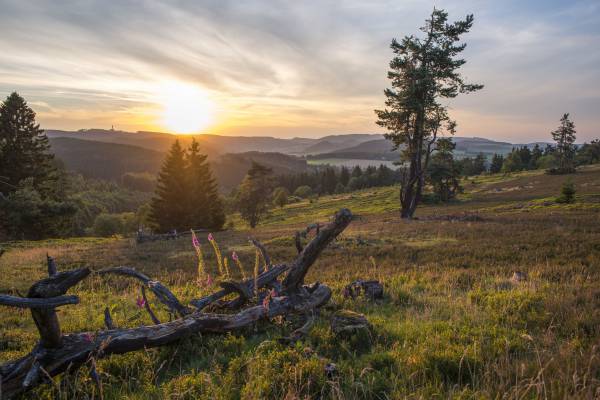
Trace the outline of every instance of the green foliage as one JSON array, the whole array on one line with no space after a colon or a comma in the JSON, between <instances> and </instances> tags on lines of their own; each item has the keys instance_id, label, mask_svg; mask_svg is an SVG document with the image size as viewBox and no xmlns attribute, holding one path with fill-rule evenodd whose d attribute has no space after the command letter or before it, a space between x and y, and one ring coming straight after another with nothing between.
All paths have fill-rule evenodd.
<instances>
[{"instance_id":1,"label":"green foliage","mask_svg":"<svg viewBox=\"0 0 600 400\"><path fill-rule=\"evenodd\" d=\"M311 196L312 194L312 189L309 185L305 185L303 186L299 186L294 192L294 196L296 196L302 198L307 198Z\"/></svg>"},{"instance_id":2,"label":"green foliage","mask_svg":"<svg viewBox=\"0 0 600 400\"><path fill-rule=\"evenodd\" d=\"M431 158L427 172L427 180L432 185L434 193L441 202L446 202L454 198L461 188L459 183L460 173L460 168L454 160L453 151L456 145L448 137L437 140L436 151Z\"/></svg>"},{"instance_id":3,"label":"green foliage","mask_svg":"<svg viewBox=\"0 0 600 400\"><path fill-rule=\"evenodd\" d=\"M561 190L561 194L556 200L557 203L571 204L575 201L575 197L576 191L574 184L572 181L566 181L563 185Z\"/></svg>"},{"instance_id":4,"label":"green foliage","mask_svg":"<svg viewBox=\"0 0 600 400\"><path fill-rule=\"evenodd\" d=\"M107 237L110 236L115 235L123 231L123 220L119 214L110 214L102 213L97 216L94 221L93 228L93 233L97 236Z\"/></svg>"},{"instance_id":5,"label":"green foliage","mask_svg":"<svg viewBox=\"0 0 600 400\"><path fill-rule=\"evenodd\" d=\"M504 161L504 156L500 154L494 154L490 165L490 173L497 173L501 172Z\"/></svg>"},{"instance_id":6,"label":"green foliage","mask_svg":"<svg viewBox=\"0 0 600 400\"><path fill-rule=\"evenodd\" d=\"M265 167L260 164L253 162L252 166L238 189L237 198L238 209L242 218L253 228L257 225L267 212L270 201L270 197L272 184L272 169Z\"/></svg>"},{"instance_id":7,"label":"green foliage","mask_svg":"<svg viewBox=\"0 0 600 400\"><path fill-rule=\"evenodd\" d=\"M289 193L287 189L284 187L277 187L273 192L273 200L274 204L280 207L281 207L285 206L288 202Z\"/></svg>"},{"instance_id":8,"label":"green foliage","mask_svg":"<svg viewBox=\"0 0 600 400\"><path fill-rule=\"evenodd\" d=\"M225 222L224 205L218 193L218 189L205 155L200 154L199 146L194 139L187 152L183 150L177 139L172 146L166 158L158 178L155 196L152 200L150 218L152 222L160 231L185 230L192 228L206 228L217 230L221 228Z\"/></svg>"},{"instance_id":9,"label":"green foliage","mask_svg":"<svg viewBox=\"0 0 600 400\"><path fill-rule=\"evenodd\" d=\"M458 44L462 35L469 31L473 23L473 16L469 15L462 21L448 24L448 13L434 8L431 17L421 29L427 36L423 39L412 36L406 36L399 42L394 39L391 46L395 56L390 63L390 70L388 76L391 81L392 89L385 89L386 103L386 110L376 110L379 125L387 129L386 138L393 142L395 149L402 148L400 160L408 163L408 167L402 178L400 194L401 214L403 218L412 218L423 190L424 176L428 166L429 153L438 135L444 130L450 134L454 133L456 124L448 117L447 108L439 100L456 97L460 93L468 93L481 89L482 85L466 84L457 71L466 61L456 57L465 49L465 44Z\"/></svg>"},{"instance_id":10,"label":"green foliage","mask_svg":"<svg viewBox=\"0 0 600 400\"><path fill-rule=\"evenodd\" d=\"M121 184L126 188L134 191L147 192L154 192L156 185L156 180L155 176L149 173L145 172L141 173L129 172L122 175L121 180Z\"/></svg>"},{"instance_id":11,"label":"green foliage","mask_svg":"<svg viewBox=\"0 0 600 400\"><path fill-rule=\"evenodd\" d=\"M75 211L73 204L64 200L64 188L66 184L63 171L58 168L53 156L49 151L48 139L35 120L35 112L29 107L24 99L15 92L8 96L0 106L0 233L14 238L40 239L49 235L63 236L69 233L69 221Z\"/></svg>"},{"instance_id":12,"label":"green foliage","mask_svg":"<svg viewBox=\"0 0 600 400\"><path fill-rule=\"evenodd\" d=\"M461 174L465 176L475 176L483 174L487 170L486 165L486 158L482 153L473 158L467 157L457 162L457 164Z\"/></svg>"},{"instance_id":13,"label":"green foliage","mask_svg":"<svg viewBox=\"0 0 600 400\"><path fill-rule=\"evenodd\" d=\"M575 159L576 149L574 145L576 134L574 123L569 118L569 114L567 113L563 115L560 121L561 124L558 129L552 132L552 136L556 143L556 149L557 167L548 171L551 173L556 174L566 174L575 172Z\"/></svg>"}]
</instances>

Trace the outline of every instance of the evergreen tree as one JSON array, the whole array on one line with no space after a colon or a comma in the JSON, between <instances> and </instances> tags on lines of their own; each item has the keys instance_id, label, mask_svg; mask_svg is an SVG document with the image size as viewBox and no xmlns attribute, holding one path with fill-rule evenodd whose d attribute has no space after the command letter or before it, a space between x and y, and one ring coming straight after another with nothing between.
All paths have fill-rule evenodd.
<instances>
[{"instance_id":1,"label":"evergreen tree","mask_svg":"<svg viewBox=\"0 0 600 400\"><path fill-rule=\"evenodd\" d=\"M189 210L189 192L186 157L184 151L177 139L171 147L169 152L158 175L157 185L154 197L151 202L151 208L150 219L160 232L170 231L174 229L181 230L186 230L192 228Z\"/></svg>"},{"instance_id":2,"label":"evergreen tree","mask_svg":"<svg viewBox=\"0 0 600 400\"><path fill-rule=\"evenodd\" d=\"M237 198L238 208L243 219L253 228L256 226L267 212L270 201L270 197L272 182L271 177L272 173L272 169L264 166L253 161L251 167L239 187Z\"/></svg>"},{"instance_id":3,"label":"evergreen tree","mask_svg":"<svg viewBox=\"0 0 600 400\"><path fill-rule=\"evenodd\" d=\"M41 196L49 196L56 200L60 194L59 181L59 173L54 163L54 156L50 152L50 147L47 136L35 121L35 113L27 104L24 98L14 92L0 105L0 192L9 193L18 189L21 181L25 179L30 179L34 189L40 192Z\"/></svg>"},{"instance_id":4,"label":"evergreen tree","mask_svg":"<svg viewBox=\"0 0 600 400\"><path fill-rule=\"evenodd\" d=\"M504 161L504 156L500 154L494 154L490 165L490 173L494 174L497 173L501 172Z\"/></svg>"},{"instance_id":5,"label":"evergreen tree","mask_svg":"<svg viewBox=\"0 0 600 400\"><path fill-rule=\"evenodd\" d=\"M57 168L54 157L50 152L50 146L46 136L35 120L35 112L29 107L24 99L16 93L12 93L0 106L0 235L16 239L39 239L67 235L71 233L72 219L76 211L74 203L64 200L64 191L66 184L65 173Z\"/></svg>"},{"instance_id":6,"label":"evergreen tree","mask_svg":"<svg viewBox=\"0 0 600 400\"><path fill-rule=\"evenodd\" d=\"M193 139L186 156L188 185L187 191L188 193L188 203L189 211L188 226L196 228L207 228L215 230L221 229L225 221L224 206L218 192L218 185L212 174L210 166L207 160L207 156L200 153L200 147L197 140Z\"/></svg>"},{"instance_id":7,"label":"evergreen tree","mask_svg":"<svg viewBox=\"0 0 600 400\"><path fill-rule=\"evenodd\" d=\"M393 39L391 47L396 56L391 61L388 76L391 81L392 88L385 91L387 109L375 111L378 117L377 123L388 130L386 138L392 141L396 150L402 148L401 161L409 165L402 176L400 194L401 218L412 218L421 197L425 179L425 175L431 152L439 134L445 129L447 133L454 134L455 124L447 115L447 106L443 105L439 100L456 97L460 93L468 93L482 88L481 85L465 84L458 70L466 61L457 57L467 45L457 43L462 35L468 32L473 23L473 15L468 15L465 20L448 24L448 15L445 11L434 9L422 30L427 36L423 39L412 36L405 36L400 43Z\"/></svg>"},{"instance_id":8,"label":"evergreen tree","mask_svg":"<svg viewBox=\"0 0 600 400\"><path fill-rule=\"evenodd\" d=\"M447 202L456 196L457 192L461 189L459 184L460 172L459 166L454 162L453 153L456 145L448 138L440 138L436 144L436 151L431 158L431 162L428 166L428 181L432 186L435 194L438 199L443 202Z\"/></svg>"},{"instance_id":9,"label":"evergreen tree","mask_svg":"<svg viewBox=\"0 0 600 400\"><path fill-rule=\"evenodd\" d=\"M539 160L543 157L544 154L540 146L536 143L532 151L531 152L531 157L529 167L529 169L537 169Z\"/></svg>"},{"instance_id":10,"label":"evergreen tree","mask_svg":"<svg viewBox=\"0 0 600 400\"><path fill-rule=\"evenodd\" d=\"M558 167L554 170L549 172L559 173L562 174L575 172L575 148L574 144L576 137L576 133L574 123L569 118L569 112L563 115L560 121L561 124L558 129L552 132L552 136L556 143L556 156L558 163Z\"/></svg>"},{"instance_id":11,"label":"evergreen tree","mask_svg":"<svg viewBox=\"0 0 600 400\"><path fill-rule=\"evenodd\" d=\"M356 165L353 169L351 175L351 177L358 178L362 176L362 170L360 166L358 165Z\"/></svg>"},{"instance_id":12,"label":"evergreen tree","mask_svg":"<svg viewBox=\"0 0 600 400\"><path fill-rule=\"evenodd\" d=\"M503 164L502 172L507 173L520 171L524 169L523 163L521 159L521 153L517 148L513 148L511 152L507 156Z\"/></svg>"},{"instance_id":13,"label":"evergreen tree","mask_svg":"<svg viewBox=\"0 0 600 400\"><path fill-rule=\"evenodd\" d=\"M345 187L347 186L350 179L350 173L349 169L345 166L342 166L340 172L339 182Z\"/></svg>"}]
</instances>

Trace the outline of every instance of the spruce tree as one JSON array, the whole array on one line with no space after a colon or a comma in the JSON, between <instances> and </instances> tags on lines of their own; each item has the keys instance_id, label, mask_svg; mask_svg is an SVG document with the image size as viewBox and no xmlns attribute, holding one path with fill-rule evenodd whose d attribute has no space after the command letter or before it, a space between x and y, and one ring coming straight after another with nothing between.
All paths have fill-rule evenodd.
<instances>
[{"instance_id":1,"label":"spruce tree","mask_svg":"<svg viewBox=\"0 0 600 400\"><path fill-rule=\"evenodd\" d=\"M200 153L200 147L197 141L193 139L186 156L187 164L187 176L189 180L188 194L189 222L190 226L194 228L209 228L215 230L221 229L225 221L224 206L218 192L218 185L212 174L210 166L207 160L207 156Z\"/></svg>"},{"instance_id":2,"label":"spruce tree","mask_svg":"<svg viewBox=\"0 0 600 400\"><path fill-rule=\"evenodd\" d=\"M394 39L391 46L395 56L390 63L390 70L388 74L392 88L385 90L386 102L386 109L375 111L378 117L377 123L388 130L386 138L392 141L395 149L401 149L401 161L406 165L401 180L400 198L402 218L412 218L422 194L427 166L436 141L444 130L449 134L454 134L456 124L448 117L447 106L440 101L455 97L460 93L468 93L481 89L483 85L465 84L458 70L466 61L457 57L467 45L458 43L462 35L469 31L473 23L473 15L468 15L465 20L448 24L448 15L445 11L434 9L422 30L426 37L406 36L399 42Z\"/></svg>"},{"instance_id":3,"label":"spruce tree","mask_svg":"<svg viewBox=\"0 0 600 400\"><path fill-rule=\"evenodd\" d=\"M189 189L185 153L177 139L172 146L164 162L158 177L155 196L152 200L150 218L159 231L164 232L170 231L174 229L181 230L186 230L192 228L189 210Z\"/></svg>"},{"instance_id":4,"label":"spruce tree","mask_svg":"<svg viewBox=\"0 0 600 400\"><path fill-rule=\"evenodd\" d=\"M504 161L504 156L500 154L494 154L490 165L490 173L494 174L497 173L501 172Z\"/></svg>"},{"instance_id":5,"label":"spruce tree","mask_svg":"<svg viewBox=\"0 0 600 400\"><path fill-rule=\"evenodd\" d=\"M50 152L50 145L47 137L35 120L35 113L27 104L24 98L14 92L0 105L0 192L7 194L17 190L24 179L30 179L31 186L44 197L48 196L55 199L60 195L58 186L59 174L54 164L54 156Z\"/></svg>"},{"instance_id":6,"label":"spruce tree","mask_svg":"<svg viewBox=\"0 0 600 400\"><path fill-rule=\"evenodd\" d=\"M556 143L556 154L558 165L556 169L550 172L563 174L575 172L575 148L574 144L576 137L575 125L569 118L569 113L565 113L561 119L559 128L551 133Z\"/></svg>"}]
</instances>

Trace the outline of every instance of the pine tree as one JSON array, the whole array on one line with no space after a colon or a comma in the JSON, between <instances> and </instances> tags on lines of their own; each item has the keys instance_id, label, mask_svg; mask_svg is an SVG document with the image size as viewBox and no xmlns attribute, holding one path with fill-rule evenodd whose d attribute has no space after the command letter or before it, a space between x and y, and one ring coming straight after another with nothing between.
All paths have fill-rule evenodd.
<instances>
[{"instance_id":1,"label":"pine tree","mask_svg":"<svg viewBox=\"0 0 600 400\"><path fill-rule=\"evenodd\" d=\"M345 187L347 186L350 179L350 173L349 169L345 166L342 166L340 171L340 175L339 180L341 184Z\"/></svg>"},{"instance_id":2,"label":"pine tree","mask_svg":"<svg viewBox=\"0 0 600 400\"><path fill-rule=\"evenodd\" d=\"M402 176L400 194L401 218L411 218L421 198L428 162L438 136L445 130L449 135L455 132L455 123L447 115L447 106L441 104L440 100L455 97L460 93L468 93L481 89L483 85L465 84L457 70L467 61L456 57L464 50L466 45L457 43L462 35L469 31L473 23L473 15L468 15L465 20L449 24L446 11L434 9L422 30L427 36L423 39L412 36L406 36L399 42L393 39L391 47L396 56L390 62L390 70L388 74L392 88L385 91L387 109L375 111L378 117L377 123L388 130L386 138L392 141L395 149L401 149L401 161L407 165Z\"/></svg>"},{"instance_id":3,"label":"pine tree","mask_svg":"<svg viewBox=\"0 0 600 400\"><path fill-rule=\"evenodd\" d=\"M50 146L46 136L35 120L35 112L29 107L24 99L16 93L12 93L0 106L0 236L18 239L41 239L47 237L65 236L71 233L72 219L76 211L74 204L64 199L64 174L56 167L53 154L50 153Z\"/></svg>"},{"instance_id":4,"label":"pine tree","mask_svg":"<svg viewBox=\"0 0 600 400\"><path fill-rule=\"evenodd\" d=\"M27 104L24 98L14 92L0 105L0 193L10 193L18 189L21 182L25 179L30 179L35 190L39 191L41 195L57 199L61 193L58 183L60 177L54 162L54 156L50 152L50 147L48 139L44 132L35 121L35 113Z\"/></svg>"},{"instance_id":5,"label":"pine tree","mask_svg":"<svg viewBox=\"0 0 600 400\"><path fill-rule=\"evenodd\" d=\"M574 144L576 137L576 133L574 123L569 118L569 113L565 113L560 120L561 124L557 130L551 132L552 136L556 143L556 155L558 163L558 167L551 172L563 174L575 172L575 148Z\"/></svg>"},{"instance_id":6,"label":"pine tree","mask_svg":"<svg viewBox=\"0 0 600 400\"><path fill-rule=\"evenodd\" d=\"M215 230L221 229L225 221L224 206L218 192L218 185L212 174L206 155L200 154L200 147L197 141L193 139L186 156L186 163L188 184L187 191L187 204L189 216L188 224L192 227L197 228L209 228Z\"/></svg>"},{"instance_id":7,"label":"pine tree","mask_svg":"<svg viewBox=\"0 0 600 400\"><path fill-rule=\"evenodd\" d=\"M153 224L157 227L159 231L164 232L175 229L180 230L186 230L191 228L189 208L189 190L185 154L178 140L176 140L172 146L164 162L158 178L155 196L152 200L150 218Z\"/></svg>"},{"instance_id":8,"label":"pine tree","mask_svg":"<svg viewBox=\"0 0 600 400\"><path fill-rule=\"evenodd\" d=\"M435 194L440 201L446 202L454 198L461 189L459 184L460 172L459 166L454 161L453 152L456 146L450 138L442 138L437 141L436 146L436 150L431 159L431 163L428 166L428 181L432 186Z\"/></svg>"}]
</instances>

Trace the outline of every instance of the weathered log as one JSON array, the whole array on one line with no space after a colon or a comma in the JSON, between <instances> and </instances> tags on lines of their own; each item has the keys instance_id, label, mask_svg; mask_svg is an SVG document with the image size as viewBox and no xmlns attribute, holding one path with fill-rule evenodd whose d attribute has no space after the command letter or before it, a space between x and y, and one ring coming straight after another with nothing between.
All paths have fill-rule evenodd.
<instances>
[{"instance_id":1,"label":"weathered log","mask_svg":"<svg viewBox=\"0 0 600 400\"><path fill-rule=\"evenodd\" d=\"M90 271L88 268L74 270L57 273L48 278L39 281L30 288L27 297L37 299L46 299L53 298L64 295L68 289L89 275ZM57 315L54 308L31 308L32 316L40 334L41 339L40 343L42 347L49 348L61 347L61 333Z\"/></svg>"},{"instance_id":2,"label":"weathered log","mask_svg":"<svg viewBox=\"0 0 600 400\"><path fill-rule=\"evenodd\" d=\"M322 228L316 236L301 252L298 257L290 267L290 271L283 282L284 291L297 292L303 283L306 273L323 250L348 226L352 219L352 213L347 209L342 209L336 213L333 221Z\"/></svg>"},{"instance_id":3,"label":"weathered log","mask_svg":"<svg viewBox=\"0 0 600 400\"><path fill-rule=\"evenodd\" d=\"M197 333L224 333L250 326L259 320L295 313L310 315L308 322L292 335L299 336L305 335L312 325L315 310L327 303L331 297L331 291L327 286L320 284L301 286L305 275L320 253L350 222L353 214L344 209L337 214L333 222L329 224L310 242L293 263L277 265L261 274L257 280L258 287L278 286L277 278L283 273L289 271L280 292L270 291L260 305L251 306L234 314L208 314L200 311L202 307L195 311L181 304L171 291L158 282L130 268L120 267L102 270L101 274L114 273L137 278L155 293L160 301L178 312L183 317L169 322L134 328L115 329L109 311L105 308L105 324L108 329L95 332L84 332L61 335L54 308L32 308L32 313L42 339L27 356L0 365L0 398L10 398L42 383L63 372L77 368L95 359L168 344ZM89 274L89 268L59 273L36 283L31 288L28 295L32 299L43 299L55 301L71 287ZM222 291L195 301L205 306L229 293L237 292L241 299L254 292L254 279L239 283L225 283Z\"/></svg>"},{"instance_id":4,"label":"weathered log","mask_svg":"<svg viewBox=\"0 0 600 400\"><path fill-rule=\"evenodd\" d=\"M0 295L0 305L21 308L25 308L52 309L63 305L78 304L79 300L78 296L73 295L52 297L48 298L35 298L19 297L7 295Z\"/></svg>"}]
</instances>

